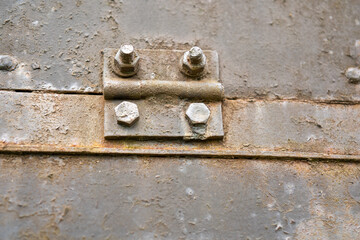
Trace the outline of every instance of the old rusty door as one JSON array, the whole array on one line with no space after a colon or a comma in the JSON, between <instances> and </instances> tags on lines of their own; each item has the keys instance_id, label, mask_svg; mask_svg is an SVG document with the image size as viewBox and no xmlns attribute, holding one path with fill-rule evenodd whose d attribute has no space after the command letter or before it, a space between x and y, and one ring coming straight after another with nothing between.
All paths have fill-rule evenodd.
<instances>
[{"instance_id":1,"label":"old rusty door","mask_svg":"<svg viewBox=\"0 0 360 240\"><path fill-rule=\"evenodd\" d=\"M295 1L277 0L270 1L186 0L103 0L48 0L1 0L0 8L0 239L288 239L360 239L360 87L359 83L360 45L360 0ZM140 58L138 74L123 80L108 68L114 61L115 54L122 44L132 44ZM180 72L182 54L195 46L201 47L206 57L206 75L192 80ZM137 115L129 122L115 118L114 108L124 100L137 104L141 119ZM207 130L196 127L204 120L193 119L185 109L195 102L207 118ZM131 104L125 107L137 109Z\"/></svg>"}]
</instances>

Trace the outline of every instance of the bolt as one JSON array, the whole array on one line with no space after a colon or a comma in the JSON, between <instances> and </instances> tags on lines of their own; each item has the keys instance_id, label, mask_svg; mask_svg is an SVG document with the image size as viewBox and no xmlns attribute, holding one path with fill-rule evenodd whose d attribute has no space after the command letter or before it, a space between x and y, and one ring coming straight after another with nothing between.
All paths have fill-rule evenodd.
<instances>
[{"instance_id":1,"label":"bolt","mask_svg":"<svg viewBox=\"0 0 360 240\"><path fill-rule=\"evenodd\" d=\"M352 67L351 67L346 70L345 75L349 80L349 82L354 83L359 83L360 81L360 68Z\"/></svg>"},{"instance_id":2,"label":"bolt","mask_svg":"<svg viewBox=\"0 0 360 240\"><path fill-rule=\"evenodd\" d=\"M15 69L17 65L18 64L16 60L10 56L6 55L0 55L0 70L4 70L11 71Z\"/></svg>"},{"instance_id":3,"label":"bolt","mask_svg":"<svg viewBox=\"0 0 360 240\"><path fill-rule=\"evenodd\" d=\"M189 121L191 125L204 125L208 122L210 115L210 111L208 107L203 103L194 103L190 104L186 112L186 116Z\"/></svg>"},{"instance_id":4,"label":"bolt","mask_svg":"<svg viewBox=\"0 0 360 240\"><path fill-rule=\"evenodd\" d=\"M189 51L186 51L180 61L180 68L181 72L188 76L193 77L200 77L205 71L206 61L206 57L201 49L201 48L194 46L196 47L192 47Z\"/></svg>"},{"instance_id":5,"label":"bolt","mask_svg":"<svg viewBox=\"0 0 360 240\"><path fill-rule=\"evenodd\" d=\"M115 108L115 112L118 124L121 124L126 126L130 126L134 124L139 118L139 111L137 105L134 103L126 101L124 101L121 103L116 107Z\"/></svg>"},{"instance_id":6,"label":"bolt","mask_svg":"<svg viewBox=\"0 0 360 240\"><path fill-rule=\"evenodd\" d=\"M139 57L135 51L133 46L131 45L122 45L118 51L114 58L114 69L113 69L116 74L122 77L129 77L134 75L138 72L139 66Z\"/></svg>"},{"instance_id":7,"label":"bolt","mask_svg":"<svg viewBox=\"0 0 360 240\"><path fill-rule=\"evenodd\" d=\"M120 51L120 53L121 59L123 63L127 63L128 64L132 62L134 57L134 47L131 45L122 45L119 51Z\"/></svg>"},{"instance_id":8,"label":"bolt","mask_svg":"<svg viewBox=\"0 0 360 240\"><path fill-rule=\"evenodd\" d=\"M201 48L195 46L190 49L189 54L190 62L193 64L199 64L204 56L203 52Z\"/></svg>"}]
</instances>

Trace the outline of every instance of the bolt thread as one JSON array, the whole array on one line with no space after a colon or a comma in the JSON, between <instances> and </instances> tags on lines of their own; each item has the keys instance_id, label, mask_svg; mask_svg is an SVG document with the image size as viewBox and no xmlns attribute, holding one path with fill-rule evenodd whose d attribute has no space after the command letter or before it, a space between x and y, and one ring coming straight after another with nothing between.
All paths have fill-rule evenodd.
<instances>
[{"instance_id":1,"label":"bolt thread","mask_svg":"<svg viewBox=\"0 0 360 240\"><path fill-rule=\"evenodd\" d=\"M128 53L120 52L120 55L122 62L127 63L131 63L133 60L133 53L128 54L130 53Z\"/></svg>"},{"instance_id":2,"label":"bolt thread","mask_svg":"<svg viewBox=\"0 0 360 240\"><path fill-rule=\"evenodd\" d=\"M200 63L202 59L202 55L198 55L194 56L190 55L190 60L192 64L196 64Z\"/></svg>"},{"instance_id":3,"label":"bolt thread","mask_svg":"<svg viewBox=\"0 0 360 240\"><path fill-rule=\"evenodd\" d=\"M120 56L123 63L131 63L133 61L134 57L134 50L132 45L123 45L120 49Z\"/></svg>"},{"instance_id":4,"label":"bolt thread","mask_svg":"<svg viewBox=\"0 0 360 240\"><path fill-rule=\"evenodd\" d=\"M190 62L193 64L198 64L202 61L203 55L203 54L202 50L198 47L194 47L190 49L189 54Z\"/></svg>"}]
</instances>

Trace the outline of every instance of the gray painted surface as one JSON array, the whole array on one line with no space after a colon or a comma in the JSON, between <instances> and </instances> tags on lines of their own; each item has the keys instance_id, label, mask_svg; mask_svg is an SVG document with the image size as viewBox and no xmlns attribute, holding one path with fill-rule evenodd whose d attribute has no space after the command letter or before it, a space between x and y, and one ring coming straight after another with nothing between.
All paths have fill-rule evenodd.
<instances>
[{"instance_id":1,"label":"gray painted surface","mask_svg":"<svg viewBox=\"0 0 360 240\"><path fill-rule=\"evenodd\" d=\"M184 101L179 99L161 96L162 97L152 98L145 100L132 100L132 103L136 103L139 107L140 115L139 120L131 127L122 126L117 123L114 108L123 101L121 100L106 100L104 108L104 137L107 139L149 139L198 139L222 139L224 135L222 117L221 102L212 102L207 104L211 111L211 117L205 126L196 128L192 126L186 118L185 112L191 101ZM197 134L197 129L204 134Z\"/></svg>"},{"instance_id":2,"label":"gray painted surface","mask_svg":"<svg viewBox=\"0 0 360 240\"><path fill-rule=\"evenodd\" d=\"M356 59L350 56L350 48L360 36L360 2L356 0L295 1L159 0L53 1L37 0L0 1L0 55L11 55L19 63L14 71L0 71L0 94L0 239L277 239L360 239L360 164L342 161L347 159L360 160L359 144L360 84L350 84L344 75L346 68L356 66ZM220 60L220 78L225 88L223 111L225 140L208 142L104 140L103 117L104 96L85 95L81 93L102 94L102 49L117 48L123 43L131 43L139 49L178 49L187 50L194 45L218 52ZM81 94L16 93L8 90L48 90ZM60 155L5 155L4 152L55 152ZM163 158L126 156L120 154L147 155L165 155ZM219 156L219 159L199 159L194 156ZM332 162L315 162L313 158L339 160ZM76 154L99 154L76 156L61 155L65 152ZM295 161L294 158L311 159L306 162ZM221 159L226 156L240 159ZM187 154L187 158L173 157ZM113 153L118 156L100 156Z\"/></svg>"},{"instance_id":3,"label":"gray painted surface","mask_svg":"<svg viewBox=\"0 0 360 240\"><path fill-rule=\"evenodd\" d=\"M0 155L0 239L197 239L330 239L360 239L360 220L359 189L360 165L352 163L334 163L242 160L120 157L37 156Z\"/></svg>"},{"instance_id":4,"label":"gray painted surface","mask_svg":"<svg viewBox=\"0 0 360 240\"><path fill-rule=\"evenodd\" d=\"M127 1L115 0L101 1L65 0L61 1L21 0L17 1L0 1L1 54L10 54L19 59L20 65L19 70L11 73L0 73L0 88L25 89L45 89L87 92L101 92L101 50L109 47L118 48L123 42L128 42L139 48L188 49L195 44L204 49L212 49L218 51L221 63L220 70L225 89L226 96L230 98L246 98L250 97L272 99L283 98L360 101L359 85L349 84L343 73L349 67L355 65L355 59L349 57L349 49L360 36L360 4L358 0L331 0L316 2L311 0L301 1L224 1L204 0L199 1L179 0L161 0L151 1L135 0ZM41 70L32 70L30 66L34 61L41 65Z\"/></svg>"},{"instance_id":5,"label":"gray painted surface","mask_svg":"<svg viewBox=\"0 0 360 240\"><path fill-rule=\"evenodd\" d=\"M161 155L172 154L182 155L231 156L283 156L288 157L352 159L360 161L360 105L349 105L314 103L291 101L256 101L228 100L224 101L222 109L225 135L223 140L205 141L181 141L171 140L161 141L109 140L104 140L104 133L113 135L122 133L117 129L116 116L110 110L122 101L115 102L109 110L107 118L114 121L105 123L109 126L104 130L104 96L84 95L0 92L0 101L4 103L0 108L0 151L18 151L88 153L115 153L144 154L148 153ZM176 124L186 123L185 114L178 114L181 110L185 111L186 107L183 101L166 97L147 99L150 104L141 106L147 109L143 118L151 117L151 121L146 125L138 125L143 134L169 131L169 136L179 130ZM215 135L221 128L209 130ZM189 128L187 124L184 131L189 132ZM160 123L159 127L151 127Z\"/></svg>"}]
</instances>

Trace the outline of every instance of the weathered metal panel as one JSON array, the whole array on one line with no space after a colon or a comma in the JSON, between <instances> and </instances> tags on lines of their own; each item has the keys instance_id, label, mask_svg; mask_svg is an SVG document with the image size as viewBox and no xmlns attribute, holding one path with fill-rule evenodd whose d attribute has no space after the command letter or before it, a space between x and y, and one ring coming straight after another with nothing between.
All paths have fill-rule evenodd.
<instances>
[{"instance_id":1,"label":"weathered metal panel","mask_svg":"<svg viewBox=\"0 0 360 240\"><path fill-rule=\"evenodd\" d=\"M4 1L0 3L1 54L9 54L19 59L20 67L13 72L0 74L0 88L5 89L45 89L62 91L101 92L101 50L107 47L118 48L121 43L130 42L139 48L187 49L195 44L204 48L218 50L221 61L220 70L225 89L225 93L228 98L299 99L314 99L324 101L360 101L359 86L348 83L343 73L347 68L355 65L355 59L349 57L349 49L360 36L360 27L359 20L360 4L358 0L350 0L342 1L334 0L315 2L311 0L301 1L208 1L168 0L146 1L139 0L125 1L116 0L108 1L35 1L24 0L20 1ZM41 70L32 70L31 63L40 63Z\"/></svg>"},{"instance_id":2,"label":"weathered metal panel","mask_svg":"<svg viewBox=\"0 0 360 240\"><path fill-rule=\"evenodd\" d=\"M19 0L15 1L0 1L0 55L11 55L18 63L14 71L0 70L0 203L0 239L294 239L360 239L359 213L360 171L358 163L343 160L360 160L360 85L348 81L344 74L347 67L356 67L359 62L351 48L360 35L360 2L356 0L297 1L159 0L57 1ZM220 60L218 75L226 90L223 104L225 139L206 142L174 140L162 141L104 140L104 101L102 79L103 59L102 48L119 48L121 43L131 43L138 49L186 50L195 45L218 52ZM138 76L169 80L168 76L182 77L174 63L166 69L157 69L146 64ZM126 155L161 155L163 158L131 156ZM294 161L299 158L336 161ZM197 156L211 156L219 159L198 159ZM49 91L77 94L43 94ZM11 90L29 91L33 93L18 93ZM89 154L74 157L64 154ZM5 155L10 152L20 155ZM78 95L88 93L99 95ZM38 153L52 153L47 156Z\"/></svg>"},{"instance_id":3,"label":"weathered metal panel","mask_svg":"<svg viewBox=\"0 0 360 240\"><path fill-rule=\"evenodd\" d=\"M122 50L112 49L104 49L103 79L103 94L105 99L104 114L104 137L108 139L127 138L146 139L153 138L208 139L220 139L224 136L222 119L221 102L224 97L224 90L219 78L219 61L216 51L202 51L204 62L204 67L200 75L190 77L180 72L180 59L189 52L178 50L149 50L139 49L135 52L136 58L134 65L125 64L124 73L119 69L122 59L114 60L114 55L121 54ZM200 103L205 104L205 108L209 113L209 117L201 127L191 125L184 115L191 103ZM135 108L137 122L130 127L128 121L124 127L122 122L118 123L117 115L122 115L128 117L128 114L115 114L115 108L124 100L132 100L130 104ZM125 45L132 49L133 45ZM128 77L129 69L132 76Z\"/></svg>"},{"instance_id":4,"label":"weathered metal panel","mask_svg":"<svg viewBox=\"0 0 360 240\"><path fill-rule=\"evenodd\" d=\"M296 240L311 239L324 239L331 240L360 238L359 192L360 188L360 165L353 163L319 163L276 161L259 161L219 159L187 159L122 157L34 156L0 155L0 239L7 239L190 239L292 239Z\"/></svg>"},{"instance_id":5,"label":"weathered metal panel","mask_svg":"<svg viewBox=\"0 0 360 240\"><path fill-rule=\"evenodd\" d=\"M123 101L119 100L105 102L104 113L104 136L108 139L131 138L141 139L170 138L191 139L194 134L185 116L185 112L189 104L186 102L177 98L166 97L162 96L157 98L152 98L145 100L136 100L131 102L138 104L140 114L140 120L132 127L127 127L119 126L116 119L114 108ZM211 112L211 116L206 125L204 137L206 139L222 139L224 135L222 119L221 102L217 103L206 103Z\"/></svg>"},{"instance_id":6,"label":"weathered metal panel","mask_svg":"<svg viewBox=\"0 0 360 240\"><path fill-rule=\"evenodd\" d=\"M210 100L222 100L224 97L224 90L219 78L219 60L216 51L204 51L207 61L205 74L199 78L190 78L181 73L179 69L180 60L185 51L173 50L154 50L140 49L136 51L140 58L139 71L136 75L129 78L123 78L116 75L114 71L113 61L117 51L116 49L104 49L104 56L103 81L103 93L105 99L139 99L162 94L165 95L174 95L183 98Z\"/></svg>"},{"instance_id":7,"label":"weathered metal panel","mask_svg":"<svg viewBox=\"0 0 360 240\"><path fill-rule=\"evenodd\" d=\"M205 143L194 141L187 142L174 140L162 141L105 140L103 124L103 96L82 95L46 94L0 92L0 98L3 103L0 107L0 151L9 151L54 152L119 154L184 155L222 156L277 157L355 159L360 161L360 105L318 104L293 101L257 101L225 100L223 110L223 114L225 137L223 141L212 141Z\"/></svg>"}]
</instances>

